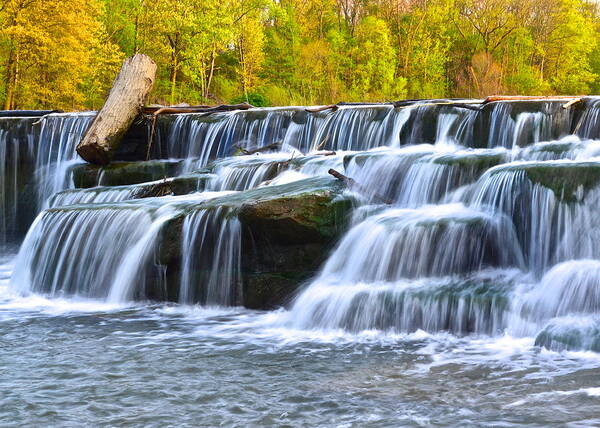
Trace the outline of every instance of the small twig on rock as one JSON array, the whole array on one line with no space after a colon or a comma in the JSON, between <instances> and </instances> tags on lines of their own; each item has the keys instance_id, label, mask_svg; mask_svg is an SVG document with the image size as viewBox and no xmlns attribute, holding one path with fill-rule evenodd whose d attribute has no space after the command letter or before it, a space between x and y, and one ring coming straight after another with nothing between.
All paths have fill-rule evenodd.
<instances>
[{"instance_id":1,"label":"small twig on rock","mask_svg":"<svg viewBox=\"0 0 600 428\"><path fill-rule=\"evenodd\" d=\"M275 142L255 149L249 150L246 149L238 145L238 146L235 147L244 155L250 155L267 151L274 150L279 150L281 146L281 143L277 142Z\"/></svg>"},{"instance_id":2,"label":"small twig on rock","mask_svg":"<svg viewBox=\"0 0 600 428\"><path fill-rule=\"evenodd\" d=\"M370 195L373 199L381 203L390 205L394 203L390 200L366 188L358 183L353 179L344 175L337 171L333 169L329 169L328 173L337 179L345 183L349 188L358 192L366 195Z\"/></svg>"}]
</instances>

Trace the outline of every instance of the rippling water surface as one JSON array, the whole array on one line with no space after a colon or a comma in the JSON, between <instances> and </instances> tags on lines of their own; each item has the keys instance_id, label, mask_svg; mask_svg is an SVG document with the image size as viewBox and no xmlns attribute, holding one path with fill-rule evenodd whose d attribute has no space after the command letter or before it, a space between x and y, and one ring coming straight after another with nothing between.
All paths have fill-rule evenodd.
<instances>
[{"instance_id":1,"label":"rippling water surface","mask_svg":"<svg viewBox=\"0 0 600 428\"><path fill-rule=\"evenodd\" d=\"M581 352L552 352L533 347L533 338L489 337L459 338L446 334L430 335L420 331L410 335L392 335L372 331L351 335L341 332L298 331L277 327L281 312L256 312L243 309L218 309L171 305L112 306L96 302L12 296L6 283L11 271L11 257L0 258L0 426L323 426L330 427L369 426L600 426L600 354Z\"/></svg>"}]
</instances>

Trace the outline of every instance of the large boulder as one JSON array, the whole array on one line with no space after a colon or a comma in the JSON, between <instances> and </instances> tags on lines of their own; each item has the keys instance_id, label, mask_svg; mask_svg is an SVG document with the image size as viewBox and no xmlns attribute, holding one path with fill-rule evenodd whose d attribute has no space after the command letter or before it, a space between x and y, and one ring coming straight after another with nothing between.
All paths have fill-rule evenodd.
<instances>
[{"instance_id":1,"label":"large boulder","mask_svg":"<svg viewBox=\"0 0 600 428\"><path fill-rule=\"evenodd\" d=\"M241 225L241 258L240 262L243 293L240 304L253 309L267 309L287 304L306 280L315 275L343 230L351 207L351 201L343 196L344 185L331 177L318 177L276 186L269 186L222 196L189 207L189 213L193 210L219 210L219 215L238 218ZM171 220L161 231L158 259L160 264L166 266L167 295L169 300L178 300L179 281L183 262L182 248L184 215ZM216 230L208 233L220 233Z\"/></svg>"}]
</instances>

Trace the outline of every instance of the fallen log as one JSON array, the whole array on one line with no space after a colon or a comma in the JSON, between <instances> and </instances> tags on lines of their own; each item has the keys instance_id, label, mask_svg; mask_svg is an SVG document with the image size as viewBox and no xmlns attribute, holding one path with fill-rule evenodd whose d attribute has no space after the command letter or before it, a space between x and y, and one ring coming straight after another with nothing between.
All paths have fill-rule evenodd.
<instances>
[{"instance_id":1,"label":"fallen log","mask_svg":"<svg viewBox=\"0 0 600 428\"><path fill-rule=\"evenodd\" d=\"M339 106L335 104L331 104L333 105L329 105L313 108L306 108L305 111L311 113L315 113L324 111L328 110L332 110L334 112L338 110Z\"/></svg>"},{"instance_id":2,"label":"fallen log","mask_svg":"<svg viewBox=\"0 0 600 428\"><path fill-rule=\"evenodd\" d=\"M567 109L576 104L582 101L582 98L577 98L572 100L571 100L563 105L562 106L563 109Z\"/></svg>"},{"instance_id":3,"label":"fallen log","mask_svg":"<svg viewBox=\"0 0 600 428\"><path fill-rule=\"evenodd\" d=\"M281 146L281 143L277 142L275 142L255 149L249 150L247 150L242 147L238 145L236 147L240 153L240 154L245 155L250 155L267 151L274 150L279 150Z\"/></svg>"},{"instance_id":4,"label":"fallen log","mask_svg":"<svg viewBox=\"0 0 600 428\"><path fill-rule=\"evenodd\" d=\"M77 153L85 160L94 164L104 165L109 163L122 137L139 114L155 80L157 66L151 58L142 54L137 54L125 60L104 105L97 115L77 147Z\"/></svg>"},{"instance_id":5,"label":"fallen log","mask_svg":"<svg viewBox=\"0 0 600 428\"><path fill-rule=\"evenodd\" d=\"M392 103L395 109L399 110L424 106L444 105L476 111L480 110L483 102L484 101L476 100L454 101L450 101L416 102L409 102L399 101Z\"/></svg>"},{"instance_id":6,"label":"fallen log","mask_svg":"<svg viewBox=\"0 0 600 428\"><path fill-rule=\"evenodd\" d=\"M253 105L246 103L239 103L241 104L210 106L189 106L181 107L173 106L169 107L165 106L161 107L154 106L150 107L145 107L142 112L146 114L151 114L154 116L166 114L196 113L214 113L238 110L247 110L255 107Z\"/></svg>"},{"instance_id":7,"label":"fallen log","mask_svg":"<svg viewBox=\"0 0 600 428\"><path fill-rule=\"evenodd\" d=\"M570 100L580 98L579 96L512 96L496 95L492 95L494 96L489 96L484 99L483 104L500 101L533 101L556 100Z\"/></svg>"},{"instance_id":8,"label":"fallen log","mask_svg":"<svg viewBox=\"0 0 600 428\"><path fill-rule=\"evenodd\" d=\"M371 191L358 183L353 179L344 175L337 171L333 169L329 169L328 173L337 179L345 183L350 189L371 197L376 201L380 203L391 205L393 202L375 192Z\"/></svg>"}]
</instances>

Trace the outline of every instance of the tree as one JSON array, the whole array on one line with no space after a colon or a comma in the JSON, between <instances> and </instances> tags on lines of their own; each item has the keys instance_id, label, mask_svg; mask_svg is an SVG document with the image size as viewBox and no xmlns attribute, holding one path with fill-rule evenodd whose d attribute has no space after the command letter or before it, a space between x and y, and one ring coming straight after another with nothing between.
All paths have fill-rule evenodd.
<instances>
[{"instance_id":1,"label":"tree","mask_svg":"<svg viewBox=\"0 0 600 428\"><path fill-rule=\"evenodd\" d=\"M4 78L4 108L31 108L49 106L56 108L76 109L85 106L86 100L85 87L100 65L110 72L112 67L117 68L121 56L107 39L105 30L98 18L103 14L102 4L95 0L5 0L0 12L2 51ZM95 92L102 92L107 89L105 84L100 83L96 85Z\"/></svg>"}]
</instances>

